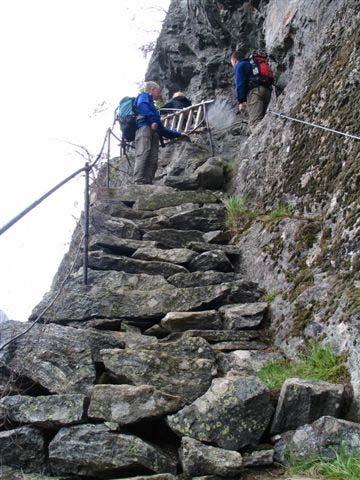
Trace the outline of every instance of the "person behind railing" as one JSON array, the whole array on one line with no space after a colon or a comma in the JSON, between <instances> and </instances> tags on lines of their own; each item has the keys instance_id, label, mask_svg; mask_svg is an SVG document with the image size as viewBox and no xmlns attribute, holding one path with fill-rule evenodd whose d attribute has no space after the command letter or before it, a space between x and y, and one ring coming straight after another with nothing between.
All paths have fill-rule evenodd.
<instances>
[{"instance_id":1,"label":"person behind railing","mask_svg":"<svg viewBox=\"0 0 360 480\"><path fill-rule=\"evenodd\" d=\"M159 141L163 144L163 138L171 139L178 138L190 139L187 135L177 131L166 128L161 121L160 115L154 103L156 101L161 99L161 87L155 82L149 81L145 83L145 91L137 96L135 100L135 107L137 114L137 127L135 139L135 153L134 184L152 184L157 168L158 161Z\"/></svg>"},{"instance_id":2,"label":"person behind railing","mask_svg":"<svg viewBox=\"0 0 360 480\"><path fill-rule=\"evenodd\" d=\"M174 93L171 100L161 107L161 115L173 113L176 111L181 110L188 107L192 105L192 101L188 99L183 92L178 92Z\"/></svg>"}]
</instances>

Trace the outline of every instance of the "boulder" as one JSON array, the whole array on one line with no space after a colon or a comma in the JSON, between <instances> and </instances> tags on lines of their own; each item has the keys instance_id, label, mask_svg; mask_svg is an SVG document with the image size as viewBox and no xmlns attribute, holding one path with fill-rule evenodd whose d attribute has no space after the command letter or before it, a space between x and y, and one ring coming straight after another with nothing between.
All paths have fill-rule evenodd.
<instances>
[{"instance_id":1,"label":"boulder","mask_svg":"<svg viewBox=\"0 0 360 480\"><path fill-rule=\"evenodd\" d=\"M167 175L164 182L167 186L181 190L195 190L199 187L198 182L198 176L195 174L190 174L186 175Z\"/></svg>"},{"instance_id":2,"label":"boulder","mask_svg":"<svg viewBox=\"0 0 360 480\"><path fill-rule=\"evenodd\" d=\"M85 396L76 394L74 395L56 395L32 397L23 395L17 395L5 397L0 400L0 420L12 423L25 424L47 428L51 428L80 423L83 417L84 409Z\"/></svg>"},{"instance_id":3,"label":"boulder","mask_svg":"<svg viewBox=\"0 0 360 480\"><path fill-rule=\"evenodd\" d=\"M360 424L327 416L324 416L312 423L301 427L294 431L289 431L275 437L276 443L274 448L275 452L274 459L281 463L286 463L289 455L293 461L298 461L319 456L326 460L332 460L342 450L358 455L360 454Z\"/></svg>"},{"instance_id":4,"label":"boulder","mask_svg":"<svg viewBox=\"0 0 360 480\"><path fill-rule=\"evenodd\" d=\"M203 238L205 242L211 243L218 244L224 243L230 241L231 237L231 236L228 231L227 231L223 229L219 230L211 231L203 233Z\"/></svg>"},{"instance_id":5,"label":"boulder","mask_svg":"<svg viewBox=\"0 0 360 480\"><path fill-rule=\"evenodd\" d=\"M179 230L172 228L168 229L165 229L150 231L143 235L143 240L154 241L166 248L175 248L186 247L189 242L193 241L203 241L203 233L197 230Z\"/></svg>"},{"instance_id":6,"label":"boulder","mask_svg":"<svg viewBox=\"0 0 360 480\"><path fill-rule=\"evenodd\" d=\"M87 425L63 428L56 434L49 446L49 462L52 473L56 475L69 474L104 478L105 477L125 476L127 474L143 473L149 471L156 473L176 473L176 463L158 448L145 442L134 435L113 433L104 425Z\"/></svg>"},{"instance_id":7,"label":"boulder","mask_svg":"<svg viewBox=\"0 0 360 480\"><path fill-rule=\"evenodd\" d=\"M215 356L209 344L201 338L185 338L176 342L162 343L155 345L146 345L136 348L105 350L101 352L105 366L112 374L121 378L128 383L139 385L151 385L166 393L181 397L189 403L201 395L209 388L212 378L216 373L215 362Z\"/></svg>"},{"instance_id":8,"label":"boulder","mask_svg":"<svg viewBox=\"0 0 360 480\"><path fill-rule=\"evenodd\" d=\"M274 449L266 449L262 450L256 450L250 453L243 453L243 467L255 467L272 465L274 462Z\"/></svg>"},{"instance_id":9,"label":"boulder","mask_svg":"<svg viewBox=\"0 0 360 480\"><path fill-rule=\"evenodd\" d=\"M181 332L190 329L203 330L222 328L222 325L219 313L215 310L206 310L208 311L194 312L169 312L161 321L161 326L166 330L172 332Z\"/></svg>"},{"instance_id":10,"label":"boulder","mask_svg":"<svg viewBox=\"0 0 360 480\"><path fill-rule=\"evenodd\" d=\"M149 211L159 210L166 207L171 207L191 203L195 204L216 203L219 201L216 195L208 191L172 191L160 193L158 192L154 192L146 198L143 197L138 199L135 203L134 208L142 210L151 210Z\"/></svg>"},{"instance_id":11,"label":"boulder","mask_svg":"<svg viewBox=\"0 0 360 480\"><path fill-rule=\"evenodd\" d=\"M227 257L222 251L218 250L213 251L205 252L196 256L190 263L188 268L192 271L205 271L214 270L224 272L233 272L233 267L231 263Z\"/></svg>"},{"instance_id":12,"label":"boulder","mask_svg":"<svg viewBox=\"0 0 360 480\"><path fill-rule=\"evenodd\" d=\"M183 230L199 230L203 232L224 228L225 222L225 207L222 205L205 205L205 206L186 212L181 213L173 216L169 219L170 228L173 228ZM191 241L197 241L194 237Z\"/></svg>"},{"instance_id":13,"label":"boulder","mask_svg":"<svg viewBox=\"0 0 360 480\"><path fill-rule=\"evenodd\" d=\"M184 288L202 286L213 285L231 282L236 278L236 274L232 272L228 273L219 272L215 271L204 271L206 272L199 271L201 272L182 273L176 274L167 278L168 282L175 286L180 288Z\"/></svg>"},{"instance_id":14,"label":"boulder","mask_svg":"<svg viewBox=\"0 0 360 480\"><path fill-rule=\"evenodd\" d=\"M274 361L283 360L285 359L279 352L252 350L237 350L227 354L219 353L217 356L217 363L220 371L224 374L231 370L234 370L239 373L246 374L257 374L264 364Z\"/></svg>"},{"instance_id":15,"label":"boulder","mask_svg":"<svg viewBox=\"0 0 360 480\"><path fill-rule=\"evenodd\" d=\"M109 216L95 210L90 210L90 236L98 234L111 234L124 239L128 239L141 240L141 234L135 223L131 220Z\"/></svg>"},{"instance_id":16,"label":"boulder","mask_svg":"<svg viewBox=\"0 0 360 480\"><path fill-rule=\"evenodd\" d=\"M238 450L245 447L256 445L267 428L272 416L273 410L268 389L261 384L257 377L251 376L239 376L230 371L225 377L214 379L210 388L204 395L196 400L190 405L185 407L176 414L168 417L168 424L173 431L180 436L190 436L200 441L209 443L230 450Z\"/></svg>"},{"instance_id":17,"label":"boulder","mask_svg":"<svg viewBox=\"0 0 360 480\"><path fill-rule=\"evenodd\" d=\"M197 256L197 253L185 248L163 249L155 248L139 248L132 256L132 258L148 261L168 262L181 265L186 264L192 260L193 258Z\"/></svg>"},{"instance_id":18,"label":"boulder","mask_svg":"<svg viewBox=\"0 0 360 480\"><path fill-rule=\"evenodd\" d=\"M289 378L284 383L281 390L271 429L272 434L285 432L289 430L294 430L302 425L309 424L321 417L326 416L339 416L344 403L344 386L339 384L333 384L322 381L313 381L296 378Z\"/></svg>"},{"instance_id":19,"label":"boulder","mask_svg":"<svg viewBox=\"0 0 360 480\"><path fill-rule=\"evenodd\" d=\"M260 289L257 283L239 278L237 278L232 284L231 292L228 297L228 303L244 303L257 302L264 292Z\"/></svg>"},{"instance_id":20,"label":"boulder","mask_svg":"<svg viewBox=\"0 0 360 480\"><path fill-rule=\"evenodd\" d=\"M18 428L0 432L0 451L1 465L6 465L11 467L24 469L26 471L41 471L45 468L46 452L45 440L43 435L38 429L31 427L25 426Z\"/></svg>"},{"instance_id":21,"label":"boulder","mask_svg":"<svg viewBox=\"0 0 360 480\"><path fill-rule=\"evenodd\" d=\"M91 251L89 254L89 267L94 269L107 270L116 270L138 274L161 275L165 277L180 273L188 271L183 267L166 262L156 261L148 261L138 260L131 258L109 254L102 251Z\"/></svg>"},{"instance_id":22,"label":"boulder","mask_svg":"<svg viewBox=\"0 0 360 480\"><path fill-rule=\"evenodd\" d=\"M137 422L143 419L158 417L177 411L184 405L184 401L180 398L160 391L149 385L141 385L137 386L127 385L95 385L92 392L88 414L89 418L119 423L119 425L125 425Z\"/></svg>"},{"instance_id":23,"label":"boulder","mask_svg":"<svg viewBox=\"0 0 360 480\"><path fill-rule=\"evenodd\" d=\"M110 251L115 254L122 255L132 255L137 249L142 248L154 248L157 246L157 242L142 240L124 239L112 234L97 234L91 236L89 242L89 250L103 250Z\"/></svg>"},{"instance_id":24,"label":"boulder","mask_svg":"<svg viewBox=\"0 0 360 480\"><path fill-rule=\"evenodd\" d=\"M267 303L251 303L231 305L226 305L220 308L219 311L223 319L224 328L230 330L238 330L261 327L265 317L268 307Z\"/></svg>"},{"instance_id":25,"label":"boulder","mask_svg":"<svg viewBox=\"0 0 360 480\"><path fill-rule=\"evenodd\" d=\"M183 437L179 453L180 457L180 461L185 475L191 477L203 475L217 475L221 477L231 477L239 475L243 469L242 462L242 455L236 451L226 450L206 445L190 437Z\"/></svg>"},{"instance_id":26,"label":"boulder","mask_svg":"<svg viewBox=\"0 0 360 480\"><path fill-rule=\"evenodd\" d=\"M223 187L225 179L224 174L224 169L223 162L219 156L210 158L202 165L195 170L195 173L197 176L198 185L202 188L207 188L211 190L219 190Z\"/></svg>"}]
</instances>

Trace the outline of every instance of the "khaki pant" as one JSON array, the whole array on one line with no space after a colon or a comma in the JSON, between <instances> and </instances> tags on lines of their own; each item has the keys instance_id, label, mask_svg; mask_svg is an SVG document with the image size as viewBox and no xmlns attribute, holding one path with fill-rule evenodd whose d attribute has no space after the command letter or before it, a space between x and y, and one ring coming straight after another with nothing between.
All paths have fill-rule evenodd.
<instances>
[{"instance_id":1,"label":"khaki pant","mask_svg":"<svg viewBox=\"0 0 360 480\"><path fill-rule=\"evenodd\" d=\"M135 152L134 181L137 184L152 184L157 169L158 161L159 141L159 137L156 131L152 130L149 126L144 126L137 129L135 139Z\"/></svg>"},{"instance_id":2,"label":"khaki pant","mask_svg":"<svg viewBox=\"0 0 360 480\"><path fill-rule=\"evenodd\" d=\"M248 93L247 100L247 105L249 116L249 125L251 129L263 118L265 114L271 98L271 91L268 87L260 86L253 89Z\"/></svg>"}]
</instances>

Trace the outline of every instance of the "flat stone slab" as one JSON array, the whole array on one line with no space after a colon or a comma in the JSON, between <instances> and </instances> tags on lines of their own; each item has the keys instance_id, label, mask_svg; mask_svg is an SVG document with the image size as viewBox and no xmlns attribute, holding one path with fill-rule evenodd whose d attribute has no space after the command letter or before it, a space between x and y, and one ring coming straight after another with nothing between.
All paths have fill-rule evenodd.
<instances>
[{"instance_id":1,"label":"flat stone slab","mask_svg":"<svg viewBox=\"0 0 360 480\"><path fill-rule=\"evenodd\" d=\"M198 255L190 262L189 267L190 271L206 271L213 270L223 272L233 272L233 267L231 263L227 257L222 251L218 250L212 250L214 251L205 252Z\"/></svg>"},{"instance_id":2,"label":"flat stone slab","mask_svg":"<svg viewBox=\"0 0 360 480\"><path fill-rule=\"evenodd\" d=\"M139 240L141 239L141 235L140 231L134 222L131 220L109 216L95 210L91 210L90 217L90 236L98 234L108 234L115 235L120 238Z\"/></svg>"},{"instance_id":3,"label":"flat stone slab","mask_svg":"<svg viewBox=\"0 0 360 480\"><path fill-rule=\"evenodd\" d=\"M209 344L201 338L184 338L176 342L162 343L123 350L118 349L112 350L102 350L102 356L105 367L115 376L119 376L129 383L137 385L151 385L166 393L180 397L190 402L204 393L209 387L213 377L216 373L215 356Z\"/></svg>"},{"instance_id":4,"label":"flat stone slab","mask_svg":"<svg viewBox=\"0 0 360 480\"><path fill-rule=\"evenodd\" d=\"M182 288L194 287L201 286L214 285L224 283L233 282L236 277L237 279L237 274L232 272L228 273L213 271L204 271L206 272L199 271L201 272L179 273L167 278L168 282L177 287Z\"/></svg>"},{"instance_id":5,"label":"flat stone slab","mask_svg":"<svg viewBox=\"0 0 360 480\"><path fill-rule=\"evenodd\" d=\"M223 319L223 324L225 329L234 330L239 330L253 328L260 328L263 322L267 312L268 304L263 302L250 303L230 305L226 305L220 308L219 311Z\"/></svg>"},{"instance_id":6,"label":"flat stone slab","mask_svg":"<svg viewBox=\"0 0 360 480\"><path fill-rule=\"evenodd\" d=\"M217 358L218 365L221 371L225 373L231 370L235 370L236 372L248 374L257 374L264 364L274 361L280 360L284 360L284 357L279 352L255 350L237 350L227 354L219 354Z\"/></svg>"},{"instance_id":7,"label":"flat stone slab","mask_svg":"<svg viewBox=\"0 0 360 480\"><path fill-rule=\"evenodd\" d=\"M54 395L33 397L22 395L17 395L5 397L0 400L0 420L10 422L14 422L20 424L30 424L33 426L37 426L46 428L50 428L80 423L84 413L84 409L85 395Z\"/></svg>"},{"instance_id":8,"label":"flat stone slab","mask_svg":"<svg viewBox=\"0 0 360 480\"><path fill-rule=\"evenodd\" d=\"M311 424L300 427L296 430L289 431L275 437L276 443L274 448L275 452L274 459L281 463L286 463L289 456L295 461L300 461L304 459L320 456L328 461L336 458L336 454L345 449L347 451L356 455L360 455L360 424L327 416L323 416Z\"/></svg>"},{"instance_id":9,"label":"flat stone slab","mask_svg":"<svg viewBox=\"0 0 360 480\"><path fill-rule=\"evenodd\" d=\"M121 425L125 425L137 422L143 419L150 418L160 417L172 412L176 412L184 405L184 401L179 397L173 396L160 391L149 385L141 385L137 386L127 385L95 385L92 394L88 414L89 418L115 422Z\"/></svg>"},{"instance_id":10,"label":"flat stone slab","mask_svg":"<svg viewBox=\"0 0 360 480\"><path fill-rule=\"evenodd\" d=\"M253 341L236 341L220 342L212 344L213 350L217 352L223 352L241 350L246 350L244 351L253 350L265 350L270 347L264 343L252 340Z\"/></svg>"},{"instance_id":11,"label":"flat stone slab","mask_svg":"<svg viewBox=\"0 0 360 480\"><path fill-rule=\"evenodd\" d=\"M225 377L214 379L211 386L205 394L190 405L185 407L176 414L167 417L170 428L180 436L189 436L202 442L206 442L230 450L238 450L247 446L255 446L259 441L268 426L272 416L273 410L268 389L255 376L239 376L229 372Z\"/></svg>"},{"instance_id":12,"label":"flat stone slab","mask_svg":"<svg viewBox=\"0 0 360 480\"><path fill-rule=\"evenodd\" d=\"M158 243L151 241L142 240L126 239L120 238L115 235L111 234L97 234L91 236L89 242L89 250L109 250L113 253L123 255L131 255L137 250L143 248L156 248Z\"/></svg>"},{"instance_id":13,"label":"flat stone slab","mask_svg":"<svg viewBox=\"0 0 360 480\"><path fill-rule=\"evenodd\" d=\"M216 250L221 251L228 255L232 255L237 256L241 254L240 247L236 245L221 245L212 243L191 241L188 245L188 249L189 248L200 253Z\"/></svg>"},{"instance_id":14,"label":"flat stone slab","mask_svg":"<svg viewBox=\"0 0 360 480\"><path fill-rule=\"evenodd\" d=\"M243 453L243 467L251 467L268 466L274 463L274 449L269 449L265 450L257 450L250 453Z\"/></svg>"},{"instance_id":15,"label":"flat stone slab","mask_svg":"<svg viewBox=\"0 0 360 480\"><path fill-rule=\"evenodd\" d=\"M123 256L112 255L101 251L91 251L89 254L89 266L94 269L123 271L129 273L155 275L160 275L166 278L177 273L183 273L187 271L184 267L179 266L172 263L156 261L147 261L139 260Z\"/></svg>"},{"instance_id":16,"label":"flat stone slab","mask_svg":"<svg viewBox=\"0 0 360 480\"><path fill-rule=\"evenodd\" d=\"M39 473L25 473L23 469L16 469L2 465L0 465L0 476L1 480L69 480L69 477L59 477L49 476L45 474Z\"/></svg>"},{"instance_id":17,"label":"flat stone slab","mask_svg":"<svg viewBox=\"0 0 360 480\"><path fill-rule=\"evenodd\" d=\"M49 461L52 473L56 475L67 474L75 474L96 477L123 475L127 473L141 473L146 469L155 473L176 473L176 462L169 457L158 448L145 442L134 435L113 433L104 425L86 425L64 428L59 431L49 445Z\"/></svg>"},{"instance_id":18,"label":"flat stone slab","mask_svg":"<svg viewBox=\"0 0 360 480\"><path fill-rule=\"evenodd\" d=\"M143 235L143 240L154 241L163 247L168 248L177 248L186 247L188 243L194 240L203 241L203 232L196 230L179 230L172 228L167 228L166 229L154 230L148 232Z\"/></svg>"},{"instance_id":19,"label":"flat stone slab","mask_svg":"<svg viewBox=\"0 0 360 480\"><path fill-rule=\"evenodd\" d=\"M171 207L188 203L199 204L205 204L218 203L219 201L218 197L209 191L192 190L190 191L176 191L171 189L167 192L154 192L146 198L144 197L138 199L135 203L134 208L141 210L158 210L167 207Z\"/></svg>"},{"instance_id":20,"label":"flat stone slab","mask_svg":"<svg viewBox=\"0 0 360 480\"><path fill-rule=\"evenodd\" d=\"M281 390L276 410L271 429L272 434L285 432L289 430L294 430L302 425L309 424L321 417L326 416L331 416L336 417L340 414L345 401L344 394L344 386L340 384L333 384L322 381L313 381L296 378L289 378L284 383Z\"/></svg>"},{"instance_id":21,"label":"flat stone slab","mask_svg":"<svg viewBox=\"0 0 360 480\"><path fill-rule=\"evenodd\" d=\"M172 332L182 332L190 329L203 330L222 328L222 322L219 313L215 310L207 310L209 311L193 312L169 312L161 321L161 326L166 330Z\"/></svg>"},{"instance_id":22,"label":"flat stone slab","mask_svg":"<svg viewBox=\"0 0 360 480\"><path fill-rule=\"evenodd\" d=\"M11 467L33 471L42 471L45 467L46 449L44 436L38 429L26 426L10 430L0 431L0 451L1 465L6 465Z\"/></svg>"},{"instance_id":23,"label":"flat stone slab","mask_svg":"<svg viewBox=\"0 0 360 480\"><path fill-rule=\"evenodd\" d=\"M133 276L134 285L129 284L129 277L125 277L124 288L120 279L118 283L112 284L111 279L118 278L109 272L102 272L106 275L90 281L90 286L83 286L81 278L71 280L67 283L55 303L44 315L43 319L50 322L67 324L73 321L88 321L93 318L108 319L127 319L140 324L148 319L164 317L168 312L211 308L212 304L220 302L229 294L232 287L228 284L189 288L176 288L165 281L159 284L159 276L154 276L154 285L149 284L149 276ZM33 313L32 318L48 304L48 298L46 296ZM142 288L138 290L136 283L141 284Z\"/></svg>"},{"instance_id":24,"label":"flat stone slab","mask_svg":"<svg viewBox=\"0 0 360 480\"><path fill-rule=\"evenodd\" d=\"M189 263L191 260L197 256L197 253L191 250L185 248L163 249L156 248L152 247L146 247L140 248L132 255L132 258L137 259L148 261L170 262L175 264L182 265Z\"/></svg>"},{"instance_id":25,"label":"flat stone slab","mask_svg":"<svg viewBox=\"0 0 360 480\"><path fill-rule=\"evenodd\" d=\"M227 330L206 330L208 329L200 330L194 330L188 330L182 333L182 337L202 337L210 343L225 342L231 342L248 341L255 340L259 338L259 331L235 331Z\"/></svg>"},{"instance_id":26,"label":"flat stone slab","mask_svg":"<svg viewBox=\"0 0 360 480\"><path fill-rule=\"evenodd\" d=\"M213 230L218 230L225 227L225 209L224 205L205 205L203 207L175 215L169 218L169 222L170 228L173 228L183 230L199 230L203 232L207 232ZM193 237L192 241L197 241Z\"/></svg>"},{"instance_id":27,"label":"flat stone slab","mask_svg":"<svg viewBox=\"0 0 360 480\"><path fill-rule=\"evenodd\" d=\"M183 437L179 454L182 467L185 474L190 477L205 475L217 475L221 477L230 477L239 475L243 469L242 455L238 452L219 448L206 445L190 437Z\"/></svg>"},{"instance_id":28,"label":"flat stone slab","mask_svg":"<svg viewBox=\"0 0 360 480\"><path fill-rule=\"evenodd\" d=\"M161 197L166 194L175 194L177 191L169 187L158 185L123 185L118 188L107 188L103 187L97 188L96 195L96 200L109 200L125 202L134 203L141 200L147 203L148 199L153 195L157 194Z\"/></svg>"}]
</instances>

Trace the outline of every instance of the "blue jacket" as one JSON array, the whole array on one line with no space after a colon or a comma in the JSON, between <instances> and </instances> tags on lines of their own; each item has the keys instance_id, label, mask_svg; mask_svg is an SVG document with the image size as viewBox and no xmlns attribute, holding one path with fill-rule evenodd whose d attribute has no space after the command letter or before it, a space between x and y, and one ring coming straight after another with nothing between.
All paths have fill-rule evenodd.
<instances>
[{"instance_id":1,"label":"blue jacket","mask_svg":"<svg viewBox=\"0 0 360 480\"><path fill-rule=\"evenodd\" d=\"M146 117L137 120L137 127L149 126L153 123L158 123L158 129L157 131L160 137L164 137L170 139L177 138L181 137L181 133L177 131L169 129L164 127L161 121L160 115L154 104L154 101L152 95L148 93L142 93L138 95L135 101L135 106L137 110L137 115L139 116Z\"/></svg>"},{"instance_id":2,"label":"blue jacket","mask_svg":"<svg viewBox=\"0 0 360 480\"><path fill-rule=\"evenodd\" d=\"M249 59L242 59L235 65L234 70L234 76L236 92L239 103L247 102L246 101L248 93L251 89L249 83L253 76L252 68Z\"/></svg>"}]
</instances>

